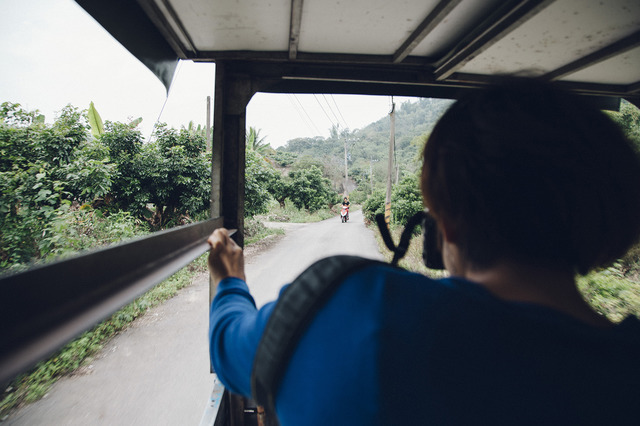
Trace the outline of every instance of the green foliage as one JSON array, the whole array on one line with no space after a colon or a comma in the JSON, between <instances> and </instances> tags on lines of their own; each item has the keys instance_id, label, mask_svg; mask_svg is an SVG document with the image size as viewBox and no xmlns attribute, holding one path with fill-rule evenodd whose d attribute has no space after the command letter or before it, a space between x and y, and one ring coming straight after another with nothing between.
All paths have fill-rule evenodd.
<instances>
[{"instance_id":1,"label":"green foliage","mask_svg":"<svg viewBox=\"0 0 640 426\"><path fill-rule=\"evenodd\" d=\"M291 179L291 194L289 197L293 203L298 208L303 208L311 212L321 209L324 206L328 206L335 197L335 191L332 190L330 182L327 178L323 177L321 170L317 166L312 166L308 169L293 171L288 174Z\"/></svg>"},{"instance_id":2,"label":"green foliage","mask_svg":"<svg viewBox=\"0 0 640 426\"><path fill-rule=\"evenodd\" d=\"M632 247L628 251L619 261L617 265L621 272L626 276L633 276L640 279L640 241Z\"/></svg>"},{"instance_id":3,"label":"green foliage","mask_svg":"<svg viewBox=\"0 0 640 426\"><path fill-rule=\"evenodd\" d=\"M79 147L76 153L74 161L63 166L63 175L66 182L71 193L76 195L75 198L80 201L93 202L106 196L111 191L113 183L113 178L117 167L112 163L109 160L106 148L102 145L98 143L86 143Z\"/></svg>"},{"instance_id":4,"label":"green foliage","mask_svg":"<svg viewBox=\"0 0 640 426\"><path fill-rule=\"evenodd\" d=\"M96 142L88 139L86 121L79 109L69 106L63 108L53 125L45 125L36 112L26 112L16 104L3 103L1 111L0 137L0 269L12 267L45 257L43 241L44 232L57 217L57 209L93 202L96 198L104 195L110 190L113 168L104 157L104 149Z\"/></svg>"},{"instance_id":5,"label":"green foliage","mask_svg":"<svg viewBox=\"0 0 640 426\"><path fill-rule=\"evenodd\" d=\"M281 167L287 167L292 165L297 159L297 154L290 152L283 151L278 149L272 157L272 158L276 164Z\"/></svg>"},{"instance_id":6,"label":"green foliage","mask_svg":"<svg viewBox=\"0 0 640 426\"><path fill-rule=\"evenodd\" d=\"M61 218L69 218L69 214L77 215L88 206L98 207L116 216L122 211L127 211L137 218L144 218L156 229L167 225L185 223L192 216L207 210L210 196L210 165L205 155L205 139L186 130L178 131L159 126L154 143L143 144L140 132L135 129L135 122L127 124L106 122L103 133L96 139L89 137L87 117L76 108L69 106L63 108L53 125L45 125L38 113L25 111L18 104L2 103L0 112L0 269L14 267L69 251L60 247L64 239L74 240L75 236L85 234L61 227ZM68 242L69 250L87 248L90 237L85 245ZM94 122L100 117L93 114Z\"/></svg>"},{"instance_id":7,"label":"green foliage","mask_svg":"<svg viewBox=\"0 0 640 426\"><path fill-rule=\"evenodd\" d=\"M419 187L419 177L414 174L405 176L397 185L392 186L391 205L391 219L393 224L405 226L410 217L423 210L422 198ZM377 189L373 193L363 204L363 213L368 220L374 221L377 214L384 213L386 191L382 189Z\"/></svg>"},{"instance_id":8,"label":"green foliage","mask_svg":"<svg viewBox=\"0 0 640 426\"><path fill-rule=\"evenodd\" d=\"M355 190L350 193L349 194L349 201L353 204L362 204L367 200L368 196L368 194L365 186L365 190L363 190L361 186Z\"/></svg>"},{"instance_id":9,"label":"green foliage","mask_svg":"<svg viewBox=\"0 0 640 426\"><path fill-rule=\"evenodd\" d=\"M210 170L209 161L206 154L206 141L201 135L190 133L184 129L178 131L162 125L157 127L155 142L145 145L138 166L138 174L141 183L141 187L138 195L146 204L153 204L154 208L152 217L147 219L154 228L166 226L170 222L181 224L184 219L201 211L208 208L210 193Z\"/></svg>"},{"instance_id":10,"label":"green foliage","mask_svg":"<svg viewBox=\"0 0 640 426\"><path fill-rule=\"evenodd\" d=\"M186 130L192 135L198 135L206 139L207 136L206 131L206 127L199 124L196 126L194 122L190 120L187 127L182 126L182 128Z\"/></svg>"},{"instance_id":11,"label":"green foliage","mask_svg":"<svg viewBox=\"0 0 640 426\"><path fill-rule=\"evenodd\" d=\"M628 101L622 100L620 110L619 112L608 112L609 116L616 122L618 123L628 138L634 145L638 153L640 153L640 110Z\"/></svg>"},{"instance_id":12,"label":"green foliage","mask_svg":"<svg viewBox=\"0 0 640 426\"><path fill-rule=\"evenodd\" d=\"M311 169L313 166L321 171L324 169L325 165L321 158L315 157L308 155L298 156L297 162L293 163L291 167L293 171L301 171Z\"/></svg>"},{"instance_id":13,"label":"green foliage","mask_svg":"<svg viewBox=\"0 0 640 426\"><path fill-rule=\"evenodd\" d=\"M99 114L95 107L93 102L90 102L90 105L87 114L91 130L91 134L92 134L94 138L97 138L104 133L104 127L102 119Z\"/></svg>"},{"instance_id":14,"label":"green foliage","mask_svg":"<svg viewBox=\"0 0 640 426\"><path fill-rule=\"evenodd\" d=\"M385 206L385 202L386 194L384 190L378 189L373 192L366 201L363 205L363 213L366 219L370 221L375 221L375 217L377 214L384 213Z\"/></svg>"},{"instance_id":15,"label":"green foliage","mask_svg":"<svg viewBox=\"0 0 640 426\"><path fill-rule=\"evenodd\" d=\"M268 188L277 186L275 182L281 182L279 175L267 161L258 152L251 150L246 150L245 187L245 217L249 217L267 212L267 208L270 197Z\"/></svg>"},{"instance_id":16,"label":"green foliage","mask_svg":"<svg viewBox=\"0 0 640 426\"><path fill-rule=\"evenodd\" d=\"M336 216L336 212L329 209L321 209L311 212L295 207L291 201L292 200L286 199L284 208L273 202L270 204L267 216L267 220L273 222L307 223L319 222Z\"/></svg>"},{"instance_id":17,"label":"green foliage","mask_svg":"<svg viewBox=\"0 0 640 426\"><path fill-rule=\"evenodd\" d=\"M288 141L284 147L278 148L278 152L286 152L298 155L300 166L292 165L301 169L307 167L302 160L306 156L308 162L319 167L332 182L334 187L339 190L344 182L344 142L347 141L349 178L354 182L357 188L384 186L387 176L387 164L389 144L390 120L387 111L381 111L381 119L361 129L353 131L332 128L329 138L299 138ZM406 102L396 108L395 131L396 148L395 153L395 163L399 165L401 176L417 172L420 167L420 156L424 139L439 118L451 103L451 101L434 99L419 99L414 102ZM349 187L349 194L354 191Z\"/></svg>"},{"instance_id":18,"label":"green foliage","mask_svg":"<svg viewBox=\"0 0 640 426\"><path fill-rule=\"evenodd\" d=\"M268 142L265 141L266 137L260 137L260 130L255 129L254 127L250 127L248 132L246 133L246 137L245 142L247 151L254 151L258 153L263 156L269 156L274 154L275 152Z\"/></svg>"},{"instance_id":19,"label":"green foliage","mask_svg":"<svg viewBox=\"0 0 640 426\"><path fill-rule=\"evenodd\" d=\"M249 245L253 244L270 236L275 235L284 235L284 230L280 228L269 228L265 226L262 222L254 218L247 218L244 225L245 237L245 245Z\"/></svg>"},{"instance_id":20,"label":"green foliage","mask_svg":"<svg viewBox=\"0 0 640 426\"><path fill-rule=\"evenodd\" d=\"M400 267L410 271L422 274L435 279L442 278L448 276L447 271L429 269L425 265L422 257L423 251L423 241L421 237L414 236L410 241L409 247L405 255L399 262ZM393 258L393 254L385 245L375 223L368 226L374 229L374 234L380 251L383 255L387 262L391 262ZM392 224L390 227L390 231L393 241L398 242L405 227Z\"/></svg>"},{"instance_id":21,"label":"green foliage","mask_svg":"<svg viewBox=\"0 0 640 426\"><path fill-rule=\"evenodd\" d=\"M143 146L141 132L127 125L120 123L107 121L105 125L105 131L100 138L100 142L108 151L107 159L116 167L111 177L112 183L109 200L115 208L131 211L137 215L141 215L148 200L147 194L141 194L141 180L146 170L141 167L146 157L142 154Z\"/></svg>"},{"instance_id":22,"label":"green foliage","mask_svg":"<svg viewBox=\"0 0 640 426\"><path fill-rule=\"evenodd\" d=\"M46 261L69 256L81 251L112 244L144 234L143 230L140 226L140 221L136 219L128 212L120 211L107 215L88 206L75 208L64 205L55 211L55 216L47 225L42 232L42 237L38 244L40 250L45 256Z\"/></svg>"},{"instance_id":23,"label":"green foliage","mask_svg":"<svg viewBox=\"0 0 640 426\"><path fill-rule=\"evenodd\" d=\"M599 312L615 322L619 322L627 316L632 315L640 316L640 282L625 279L614 267L603 271L590 273L586 276L578 278L578 286L585 299Z\"/></svg>"},{"instance_id":24,"label":"green foliage","mask_svg":"<svg viewBox=\"0 0 640 426\"><path fill-rule=\"evenodd\" d=\"M40 114L38 110L32 111L27 111L21 108L20 104L16 103L5 102L0 105L0 125L4 125L17 128L27 127L33 124L44 124L44 116Z\"/></svg>"},{"instance_id":25,"label":"green foliage","mask_svg":"<svg viewBox=\"0 0 640 426\"><path fill-rule=\"evenodd\" d=\"M408 175L401 180L398 184L393 186L392 191L391 203L392 219L395 224L405 226L411 217L424 209L422 200L422 196L419 189L419 179L417 175Z\"/></svg>"},{"instance_id":26,"label":"green foliage","mask_svg":"<svg viewBox=\"0 0 640 426\"><path fill-rule=\"evenodd\" d=\"M273 197L279 204L281 208L285 208L285 200L292 192L291 179L285 177L279 173L273 173L267 183L267 189Z\"/></svg>"}]
</instances>

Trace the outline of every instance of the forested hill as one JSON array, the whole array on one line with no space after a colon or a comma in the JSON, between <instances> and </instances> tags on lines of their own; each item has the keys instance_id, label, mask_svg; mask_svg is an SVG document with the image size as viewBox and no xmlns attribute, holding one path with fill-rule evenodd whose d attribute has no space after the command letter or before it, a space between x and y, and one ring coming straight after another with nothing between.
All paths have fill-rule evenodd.
<instances>
[{"instance_id":1,"label":"forested hill","mask_svg":"<svg viewBox=\"0 0 640 426\"><path fill-rule=\"evenodd\" d=\"M284 147L279 147L277 151L295 153L299 161L306 158L308 163L321 165L325 173L338 186L344 173L344 143L347 139L349 164L349 175L359 184L366 183L370 185L383 182L386 178L390 133L390 117L387 115L361 129L354 130L333 128L328 138L299 138L288 141ZM395 123L396 163L399 167L400 178L404 175L415 172L419 164L417 159L423 145L425 136L431 131L437 120L452 102L447 100L424 98L413 102L408 101L396 106Z\"/></svg>"}]
</instances>

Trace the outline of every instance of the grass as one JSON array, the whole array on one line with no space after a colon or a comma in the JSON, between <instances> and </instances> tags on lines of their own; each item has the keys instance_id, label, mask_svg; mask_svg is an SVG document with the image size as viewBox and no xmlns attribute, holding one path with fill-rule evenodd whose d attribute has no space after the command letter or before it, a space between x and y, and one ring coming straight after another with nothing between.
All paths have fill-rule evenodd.
<instances>
[{"instance_id":1,"label":"grass","mask_svg":"<svg viewBox=\"0 0 640 426\"><path fill-rule=\"evenodd\" d=\"M285 203L285 208L281 208L277 201L272 200L272 201L269 205L269 210L267 214L259 217L259 220L274 222L307 223L317 222L328 219L337 215L338 211L327 209L323 209L313 212L309 212L303 209L298 209L287 199ZM334 209L338 208L334 206Z\"/></svg>"},{"instance_id":2,"label":"grass","mask_svg":"<svg viewBox=\"0 0 640 426\"><path fill-rule=\"evenodd\" d=\"M248 246L257 242L272 235L282 235L286 232L282 229L278 228L269 228L264 225L260 220L253 218L245 219L245 229L244 227L245 235L245 245Z\"/></svg>"},{"instance_id":3,"label":"grass","mask_svg":"<svg viewBox=\"0 0 640 426\"><path fill-rule=\"evenodd\" d=\"M448 276L448 272L430 269L425 266L422 259L422 237L418 234L411 239L409 248L406 254L399 262L399 266L407 270L425 275L431 278L440 278ZM387 248L383 241L376 224L373 223L368 226L374 230L375 237L378 244L379 249L385 258L386 261L391 262L394 254ZM403 228L399 225L391 225L391 233L394 243L398 244Z\"/></svg>"}]
</instances>

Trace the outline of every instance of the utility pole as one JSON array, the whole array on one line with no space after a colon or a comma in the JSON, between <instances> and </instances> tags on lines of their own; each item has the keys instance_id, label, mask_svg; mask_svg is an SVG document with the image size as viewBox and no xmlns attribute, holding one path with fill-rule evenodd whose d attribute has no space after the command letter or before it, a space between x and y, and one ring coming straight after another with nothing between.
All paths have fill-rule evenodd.
<instances>
[{"instance_id":1,"label":"utility pole","mask_svg":"<svg viewBox=\"0 0 640 426\"><path fill-rule=\"evenodd\" d=\"M372 163L372 159L370 156L370 179L371 193L373 193L373 176Z\"/></svg>"},{"instance_id":2,"label":"utility pole","mask_svg":"<svg viewBox=\"0 0 640 426\"><path fill-rule=\"evenodd\" d=\"M388 168L387 186L386 190L385 207L385 220L388 226L390 221L391 213L391 189L393 169L394 150L395 138L395 104L392 97L392 106L390 114L390 141L389 145Z\"/></svg>"},{"instance_id":3,"label":"utility pole","mask_svg":"<svg viewBox=\"0 0 640 426\"><path fill-rule=\"evenodd\" d=\"M343 198L348 196L347 183L348 185L348 166L347 145L347 137L345 137L344 142L344 151L345 171L344 192Z\"/></svg>"},{"instance_id":4,"label":"utility pole","mask_svg":"<svg viewBox=\"0 0 640 426\"><path fill-rule=\"evenodd\" d=\"M206 129L206 150L208 153L211 152L212 147L211 138L211 96L207 96L207 100L206 104L207 106Z\"/></svg>"}]
</instances>

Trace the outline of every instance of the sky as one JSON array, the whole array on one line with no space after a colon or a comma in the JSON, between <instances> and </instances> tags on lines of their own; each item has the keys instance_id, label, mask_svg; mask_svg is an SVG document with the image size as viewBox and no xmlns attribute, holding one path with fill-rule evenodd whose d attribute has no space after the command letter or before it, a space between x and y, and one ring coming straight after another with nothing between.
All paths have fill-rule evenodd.
<instances>
[{"instance_id":1,"label":"sky","mask_svg":"<svg viewBox=\"0 0 640 426\"><path fill-rule=\"evenodd\" d=\"M145 140L149 138L156 122L163 122L177 129L191 122L205 126L206 122L206 99L211 96L213 106L215 64L180 61L169 94L159 80L72 0L0 0L0 102L18 103L27 110L38 110L44 114L48 123L52 123L58 113L67 103L85 110L92 101L103 120L124 122L140 117L144 120L139 127ZM328 136L330 128L334 125L353 130L361 128L388 115L391 108L391 98L387 96L283 94L257 93L247 107L247 127L254 126L272 147L282 146L289 140L299 137ZM397 105L410 99L397 97L393 99Z\"/></svg>"}]
</instances>

